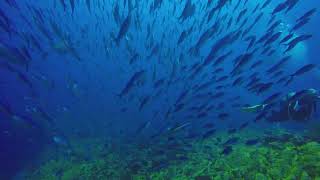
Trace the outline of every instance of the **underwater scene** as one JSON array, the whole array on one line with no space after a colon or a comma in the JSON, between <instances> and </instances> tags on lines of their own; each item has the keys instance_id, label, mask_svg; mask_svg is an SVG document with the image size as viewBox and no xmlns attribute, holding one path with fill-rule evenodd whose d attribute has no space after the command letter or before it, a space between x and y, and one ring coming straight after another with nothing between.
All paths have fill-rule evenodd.
<instances>
[{"instance_id":1,"label":"underwater scene","mask_svg":"<svg viewBox=\"0 0 320 180\"><path fill-rule=\"evenodd\" d=\"M320 0L285 0L0 0L0 180L320 180L320 72L319 53L320 49L319 14Z\"/></svg>"}]
</instances>

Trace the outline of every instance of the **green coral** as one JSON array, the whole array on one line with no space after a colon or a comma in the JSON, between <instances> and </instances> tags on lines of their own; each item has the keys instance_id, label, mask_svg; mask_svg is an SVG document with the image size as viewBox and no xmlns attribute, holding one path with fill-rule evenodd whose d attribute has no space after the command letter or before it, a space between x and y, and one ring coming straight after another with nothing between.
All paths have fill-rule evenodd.
<instances>
[{"instance_id":1,"label":"green coral","mask_svg":"<svg viewBox=\"0 0 320 180\"><path fill-rule=\"evenodd\" d=\"M121 176L119 176L118 171L115 171L115 168L108 166L108 162L104 160L98 160L93 162L77 164L78 163L73 163L66 161L61 160L59 161L51 161L44 165L39 171L35 173L32 179L51 180L52 178L52 180L60 178L62 180L84 180L99 179L103 179L106 177L111 177L115 179L116 179Z\"/></svg>"},{"instance_id":2,"label":"green coral","mask_svg":"<svg viewBox=\"0 0 320 180\"><path fill-rule=\"evenodd\" d=\"M61 178L61 180L83 180L98 179L102 179L106 177L116 177L117 174L111 169L106 167L108 166L107 165L105 161L101 160L90 163L86 163L72 166L66 171L65 172Z\"/></svg>"},{"instance_id":3,"label":"green coral","mask_svg":"<svg viewBox=\"0 0 320 180\"><path fill-rule=\"evenodd\" d=\"M48 162L43 166L32 174L32 178L29 179L35 179L54 180L58 178L56 177L61 175L60 174L66 169L67 169L72 166L68 161L60 160L52 160Z\"/></svg>"},{"instance_id":4,"label":"green coral","mask_svg":"<svg viewBox=\"0 0 320 180\"><path fill-rule=\"evenodd\" d=\"M199 142L194 142L192 151L185 154L189 159L182 161L173 160L161 169L150 170L154 160L162 159L161 157L151 158L145 154L152 152L149 148L142 150L132 145L125 148L131 150L130 153L125 155L111 149L105 149L101 142L97 140L82 142L74 146L77 156L67 159L60 156L55 160L48 161L42 166L31 174L30 179L52 180L58 177L62 180L112 179L155 180L163 180L170 179L174 180L199 179L227 180L231 179L258 180L280 179L287 180L296 179L307 180L316 179L320 180L320 144L316 142L311 142L299 144L290 139L286 142L273 142L262 144L255 146L246 146L242 143L233 146L233 151L228 155L221 154L223 147L217 144L217 140L214 138ZM243 139L250 138L254 135L251 131L236 135ZM224 132L218 136L223 142L229 138ZM93 149L88 150L87 145L91 143L96 144ZM89 154L92 156L89 160L81 157ZM280 135L284 132L276 131Z\"/></svg>"},{"instance_id":5,"label":"green coral","mask_svg":"<svg viewBox=\"0 0 320 180\"><path fill-rule=\"evenodd\" d=\"M319 178L320 176L320 145L319 143L311 142L304 145L299 148L299 155L300 153L299 160L300 164L305 172L313 178Z\"/></svg>"}]
</instances>

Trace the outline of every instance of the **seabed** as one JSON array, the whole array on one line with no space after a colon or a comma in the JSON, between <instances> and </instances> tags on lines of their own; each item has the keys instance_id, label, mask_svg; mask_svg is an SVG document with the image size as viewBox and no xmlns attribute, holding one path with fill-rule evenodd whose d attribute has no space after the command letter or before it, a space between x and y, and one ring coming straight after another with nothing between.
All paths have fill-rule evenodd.
<instances>
[{"instance_id":1,"label":"seabed","mask_svg":"<svg viewBox=\"0 0 320 180\"><path fill-rule=\"evenodd\" d=\"M287 180L320 180L320 146L319 141L311 138L306 138L302 135L297 135L281 130L260 133L247 130L231 135L224 132L219 132L210 138L203 140L188 141L184 142L176 140L175 145L168 146L167 141L163 141L157 140L157 143L150 144L144 143L132 144L134 143L121 144L115 140L107 139L89 138L73 139L72 143L73 151L69 152L62 148L49 148L42 156L38 163L29 167L26 172L26 179L39 180L129 180L226 180L234 179L253 180L278 180L282 179ZM223 143L231 137L239 137L239 142L232 145L232 151L228 154L222 153L224 147ZM252 145L246 145L245 140L256 138L260 139L259 143Z\"/></svg>"}]
</instances>

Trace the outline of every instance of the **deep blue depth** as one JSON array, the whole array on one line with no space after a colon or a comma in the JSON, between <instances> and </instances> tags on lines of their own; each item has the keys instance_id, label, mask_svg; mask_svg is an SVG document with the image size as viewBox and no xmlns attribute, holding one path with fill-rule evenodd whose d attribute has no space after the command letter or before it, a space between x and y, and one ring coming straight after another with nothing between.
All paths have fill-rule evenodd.
<instances>
[{"instance_id":1,"label":"deep blue depth","mask_svg":"<svg viewBox=\"0 0 320 180\"><path fill-rule=\"evenodd\" d=\"M254 123L255 114L241 112L240 107L257 104L276 92L282 93L279 100L289 92L302 90L308 88L320 89L320 72L318 68L297 77L287 86L276 82L282 78L288 78L300 68L308 64L318 65L320 36L318 31L319 13L312 15L309 22L299 29L292 31L297 19L310 9L320 7L320 1L299 2L287 13L283 10L272 17L272 13L277 6L291 0L273 1L261 10L262 4L267 1L240 1L240 5L236 9L237 0L229 0L220 8L219 4L222 0L207 1L155 0L122 0L118 1L104 0L62 0L44 1L6 0L0 2L0 154L0 179L11 177L37 159L38 155L46 146L66 144L73 138L92 137L106 137L118 139L120 143L132 143L140 141L151 141L158 136L176 128L184 129L176 134L177 138L193 135L197 138L202 137L207 133L203 128L205 124L213 123L216 131L224 131L231 128L239 128L244 122L250 122L248 128L268 129L276 124L264 120ZM313 35L310 39L301 42L289 52L284 53L290 41L280 44L280 40L290 33L295 37L303 35ZM272 83L272 87L263 92L251 91L246 87L255 72L263 84ZM305 130L310 124L318 121L316 112L314 119L304 123L288 122L279 125L298 132ZM257 43L267 32L271 25L277 21L281 22L270 31L271 35L281 32L280 38L274 41ZM291 56L290 60L277 70L279 76L265 72L286 56ZM253 57L239 69L235 69L239 63L239 56L251 52ZM243 34L260 14L264 14L247 34ZM214 66L216 59L231 52L220 65ZM256 38L254 45L248 49L252 36ZM259 60L263 63L255 68L250 67ZM241 84L233 85L237 77L241 77ZM215 8L217 9L209 21L208 17ZM270 48L267 54L261 54L266 48ZM198 88L208 82L208 88ZM183 31L186 36L182 41Z\"/></svg>"}]
</instances>

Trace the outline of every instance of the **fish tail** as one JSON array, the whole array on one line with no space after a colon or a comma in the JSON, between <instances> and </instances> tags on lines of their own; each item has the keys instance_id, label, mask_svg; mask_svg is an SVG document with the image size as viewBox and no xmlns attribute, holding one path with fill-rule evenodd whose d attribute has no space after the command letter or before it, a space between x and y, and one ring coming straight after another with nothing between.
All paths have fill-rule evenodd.
<instances>
[{"instance_id":1,"label":"fish tail","mask_svg":"<svg viewBox=\"0 0 320 180\"><path fill-rule=\"evenodd\" d=\"M194 56L197 56L199 54L199 50L195 47L193 47L189 49L189 53Z\"/></svg>"},{"instance_id":2,"label":"fish tail","mask_svg":"<svg viewBox=\"0 0 320 180\"><path fill-rule=\"evenodd\" d=\"M285 81L285 86L287 86L292 82L294 77L295 77L295 74L291 74L293 75L290 75L288 80L287 81L286 83Z\"/></svg>"},{"instance_id":3,"label":"fish tail","mask_svg":"<svg viewBox=\"0 0 320 180\"><path fill-rule=\"evenodd\" d=\"M297 74L292 74L289 76L290 78L291 81L296 75Z\"/></svg>"},{"instance_id":4,"label":"fish tail","mask_svg":"<svg viewBox=\"0 0 320 180\"><path fill-rule=\"evenodd\" d=\"M288 53L290 51L288 47L284 52L284 54ZM286 43L285 45L287 45Z\"/></svg>"}]
</instances>

